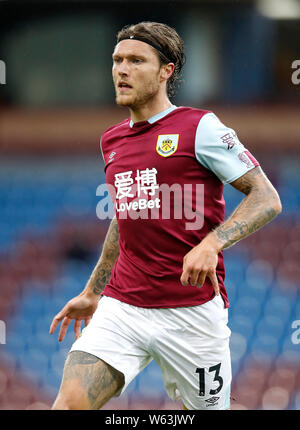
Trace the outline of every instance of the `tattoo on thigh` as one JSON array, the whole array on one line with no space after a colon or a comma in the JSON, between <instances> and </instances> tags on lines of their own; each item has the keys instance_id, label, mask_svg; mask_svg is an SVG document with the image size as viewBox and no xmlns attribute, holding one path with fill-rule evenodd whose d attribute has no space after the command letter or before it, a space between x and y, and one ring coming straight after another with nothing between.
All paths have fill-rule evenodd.
<instances>
[{"instance_id":1,"label":"tattoo on thigh","mask_svg":"<svg viewBox=\"0 0 300 430\"><path fill-rule=\"evenodd\" d=\"M124 375L94 355L84 352L78 351L74 351L69 354L65 364L63 380L66 381L73 378L78 379L82 388L86 389L87 395L91 408L95 409L98 408L111 398L117 390L123 386L124 382Z\"/></svg>"},{"instance_id":2,"label":"tattoo on thigh","mask_svg":"<svg viewBox=\"0 0 300 430\"><path fill-rule=\"evenodd\" d=\"M80 365L93 364L98 362L99 358L91 354L79 351L74 351L69 354L69 355L67 363L68 363L68 368L72 368L75 365Z\"/></svg>"}]
</instances>

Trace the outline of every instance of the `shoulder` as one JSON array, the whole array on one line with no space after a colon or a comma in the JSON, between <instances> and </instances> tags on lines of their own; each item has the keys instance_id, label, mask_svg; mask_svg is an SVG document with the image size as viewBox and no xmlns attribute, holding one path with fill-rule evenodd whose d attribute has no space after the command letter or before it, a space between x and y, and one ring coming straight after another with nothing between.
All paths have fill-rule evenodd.
<instances>
[{"instance_id":1,"label":"shoulder","mask_svg":"<svg viewBox=\"0 0 300 430\"><path fill-rule=\"evenodd\" d=\"M130 119L131 118L127 118L121 122L114 125L106 129L102 134L102 140L104 139L108 139L111 137L113 137L123 131L125 127L128 127Z\"/></svg>"},{"instance_id":2,"label":"shoulder","mask_svg":"<svg viewBox=\"0 0 300 430\"><path fill-rule=\"evenodd\" d=\"M213 127L224 126L223 122L221 120L215 112L211 111L206 111L204 115L201 118L201 126L202 124L209 127Z\"/></svg>"},{"instance_id":3,"label":"shoulder","mask_svg":"<svg viewBox=\"0 0 300 430\"><path fill-rule=\"evenodd\" d=\"M196 121L197 123L207 114L213 113L212 112L212 111L204 109L197 108L185 106L180 106L175 110L174 109L173 114L179 116L183 117L185 120Z\"/></svg>"},{"instance_id":4,"label":"shoulder","mask_svg":"<svg viewBox=\"0 0 300 430\"><path fill-rule=\"evenodd\" d=\"M102 155L102 156L105 161L105 156L110 147L110 144L124 134L125 130L128 129L129 122L128 118L121 122L110 127L105 130L102 134L100 140L100 148Z\"/></svg>"}]
</instances>

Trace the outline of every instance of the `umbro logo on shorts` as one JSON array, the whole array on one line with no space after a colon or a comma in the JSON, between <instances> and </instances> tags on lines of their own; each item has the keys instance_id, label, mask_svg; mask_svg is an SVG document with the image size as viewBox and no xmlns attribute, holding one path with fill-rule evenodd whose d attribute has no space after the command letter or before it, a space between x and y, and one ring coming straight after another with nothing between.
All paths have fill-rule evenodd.
<instances>
[{"instance_id":1,"label":"umbro logo on shorts","mask_svg":"<svg viewBox=\"0 0 300 430\"><path fill-rule=\"evenodd\" d=\"M216 405L218 400L221 397L212 397L204 401L208 403L208 405L206 405L207 407L210 406L214 406Z\"/></svg>"}]
</instances>

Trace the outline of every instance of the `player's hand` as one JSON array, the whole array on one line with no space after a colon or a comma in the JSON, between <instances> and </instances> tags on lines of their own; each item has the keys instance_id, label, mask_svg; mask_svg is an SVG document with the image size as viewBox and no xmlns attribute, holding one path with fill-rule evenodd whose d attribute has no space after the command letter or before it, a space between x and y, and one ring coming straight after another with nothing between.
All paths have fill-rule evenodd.
<instances>
[{"instance_id":1,"label":"player's hand","mask_svg":"<svg viewBox=\"0 0 300 430\"><path fill-rule=\"evenodd\" d=\"M180 279L183 286L186 286L190 283L191 286L201 287L204 283L207 276L210 280L214 289L216 295L220 295L218 281L216 273L216 269L218 261L218 252L211 242L204 239L202 242L186 254L183 260L183 271Z\"/></svg>"},{"instance_id":2,"label":"player's hand","mask_svg":"<svg viewBox=\"0 0 300 430\"><path fill-rule=\"evenodd\" d=\"M81 321L84 320L84 325L87 326L90 321L92 316L96 309L98 304L98 300L93 297L89 296L85 294L81 294L68 301L67 303L63 308L53 319L50 328L49 333L52 335L61 321L61 325L58 338L61 342L64 338L68 328L74 318L74 331L76 339L79 337L81 330Z\"/></svg>"}]
</instances>

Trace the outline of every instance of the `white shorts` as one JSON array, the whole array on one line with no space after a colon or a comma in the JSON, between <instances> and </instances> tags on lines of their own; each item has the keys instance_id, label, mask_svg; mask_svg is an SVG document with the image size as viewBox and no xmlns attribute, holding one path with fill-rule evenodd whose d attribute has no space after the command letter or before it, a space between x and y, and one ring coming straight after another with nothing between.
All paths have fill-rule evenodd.
<instances>
[{"instance_id":1,"label":"white shorts","mask_svg":"<svg viewBox=\"0 0 300 430\"><path fill-rule=\"evenodd\" d=\"M180 398L187 409L194 410L228 409L230 405L231 365L229 346L230 330L227 325L228 319L228 310L224 308L224 304L221 296L216 296L213 300L198 306L175 308L158 308L152 309L133 306L105 296L100 299L98 307L89 324L71 347L71 351L80 350L97 356L125 375L125 385L116 395L121 394L132 380L154 359L160 367L166 390L170 398L177 402Z\"/></svg>"}]
</instances>

